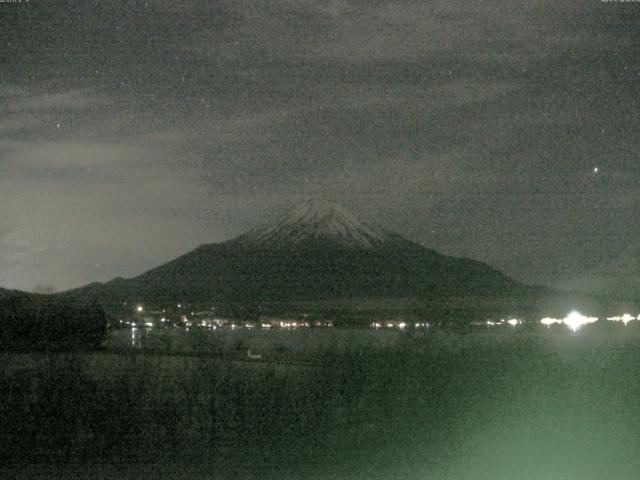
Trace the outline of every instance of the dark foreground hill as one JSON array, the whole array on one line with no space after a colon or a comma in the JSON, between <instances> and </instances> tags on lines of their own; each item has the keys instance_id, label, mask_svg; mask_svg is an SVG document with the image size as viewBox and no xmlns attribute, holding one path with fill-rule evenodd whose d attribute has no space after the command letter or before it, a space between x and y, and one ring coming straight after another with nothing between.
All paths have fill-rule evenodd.
<instances>
[{"instance_id":1,"label":"dark foreground hill","mask_svg":"<svg viewBox=\"0 0 640 480\"><path fill-rule=\"evenodd\" d=\"M105 338L107 321L104 311L101 307L52 296L13 291L2 291L0 295L0 350L55 350L78 349L94 349L99 347Z\"/></svg>"}]
</instances>

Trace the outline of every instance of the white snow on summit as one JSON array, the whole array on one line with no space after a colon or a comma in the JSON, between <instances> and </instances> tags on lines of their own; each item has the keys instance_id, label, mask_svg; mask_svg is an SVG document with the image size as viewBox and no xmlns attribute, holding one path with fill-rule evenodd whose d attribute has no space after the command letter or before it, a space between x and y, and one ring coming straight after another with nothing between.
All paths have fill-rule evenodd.
<instances>
[{"instance_id":1,"label":"white snow on summit","mask_svg":"<svg viewBox=\"0 0 640 480\"><path fill-rule=\"evenodd\" d=\"M260 247L274 247L299 244L311 240L331 241L344 246L369 249L391 241L397 243L400 237L381 228L361 221L355 216L341 206L333 202L315 199L311 199L304 202L284 216L265 226L256 228L241 236L236 240L242 244Z\"/></svg>"}]
</instances>

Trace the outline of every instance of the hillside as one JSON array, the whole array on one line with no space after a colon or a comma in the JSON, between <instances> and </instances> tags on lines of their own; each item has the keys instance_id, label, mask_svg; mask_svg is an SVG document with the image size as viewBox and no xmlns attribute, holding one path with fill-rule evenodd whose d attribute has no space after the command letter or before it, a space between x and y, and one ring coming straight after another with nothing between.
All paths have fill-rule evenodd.
<instances>
[{"instance_id":1,"label":"hillside","mask_svg":"<svg viewBox=\"0 0 640 480\"><path fill-rule=\"evenodd\" d=\"M511 279L490 266L470 259L445 256L376 225L364 222L340 206L329 202L309 200L289 213L224 243L203 245L184 255L134 278L113 280L104 284L96 283L63 294L87 299L112 307L135 301L162 304L185 302L194 304L230 302L252 304L310 301L327 301L352 298L416 298L427 301L449 298L528 296L535 290Z\"/></svg>"}]
</instances>

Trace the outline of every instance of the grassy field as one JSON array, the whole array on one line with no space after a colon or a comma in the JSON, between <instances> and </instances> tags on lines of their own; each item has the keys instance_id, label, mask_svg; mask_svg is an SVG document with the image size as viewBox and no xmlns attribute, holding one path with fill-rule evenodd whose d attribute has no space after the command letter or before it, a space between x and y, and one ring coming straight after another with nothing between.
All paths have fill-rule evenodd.
<instances>
[{"instance_id":1,"label":"grassy field","mask_svg":"<svg viewBox=\"0 0 640 480\"><path fill-rule=\"evenodd\" d=\"M399 333L327 330L268 333L262 338L251 333L219 338L223 346L242 341L271 354L313 360L315 367L262 363L235 363L218 359L155 355L73 354L0 354L0 477L7 478L286 478L585 479L632 479L640 475L640 374L640 333L630 325L627 329L616 328L571 334L564 330L527 332L516 329L459 334L441 331Z\"/></svg>"}]
</instances>

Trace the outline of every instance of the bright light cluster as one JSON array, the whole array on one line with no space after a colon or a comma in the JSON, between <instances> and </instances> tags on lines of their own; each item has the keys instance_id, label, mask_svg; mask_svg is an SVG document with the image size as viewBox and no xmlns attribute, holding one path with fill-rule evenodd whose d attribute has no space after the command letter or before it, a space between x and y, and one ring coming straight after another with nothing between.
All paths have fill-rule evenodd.
<instances>
[{"instance_id":1,"label":"bright light cluster","mask_svg":"<svg viewBox=\"0 0 640 480\"><path fill-rule=\"evenodd\" d=\"M311 323L310 322L290 321L280 321L280 327L286 329L306 327L310 327ZM324 325L327 326L332 326L330 325Z\"/></svg>"},{"instance_id":2,"label":"bright light cluster","mask_svg":"<svg viewBox=\"0 0 640 480\"><path fill-rule=\"evenodd\" d=\"M607 320L610 321L623 322L625 326L631 321L636 319L637 318L627 313L626 313L621 316L608 317ZM638 316L637 319L640 320L640 316Z\"/></svg>"},{"instance_id":3,"label":"bright light cluster","mask_svg":"<svg viewBox=\"0 0 640 480\"><path fill-rule=\"evenodd\" d=\"M511 326L515 326L519 325L523 323L523 321L515 318L512 318L508 319L502 319L498 321L494 321L490 320L486 321L486 325L489 326L497 326L504 325L505 323L510 325Z\"/></svg>"},{"instance_id":4,"label":"bright light cluster","mask_svg":"<svg viewBox=\"0 0 640 480\"><path fill-rule=\"evenodd\" d=\"M572 311L563 319L563 323L573 331L577 331L583 325L596 322L599 319L596 317L588 317L583 315L576 311Z\"/></svg>"},{"instance_id":5,"label":"bright light cluster","mask_svg":"<svg viewBox=\"0 0 640 480\"><path fill-rule=\"evenodd\" d=\"M403 329L409 328L412 326L415 328L428 328L429 324L426 322L415 322L412 324L404 322L387 322L385 323L377 321L375 322L371 322L370 327L377 330L382 328L386 328L390 329L394 328Z\"/></svg>"},{"instance_id":6,"label":"bright light cluster","mask_svg":"<svg viewBox=\"0 0 640 480\"><path fill-rule=\"evenodd\" d=\"M540 320L540 322L544 325L548 327L554 324L562 324L564 320L550 317L545 317Z\"/></svg>"}]
</instances>

